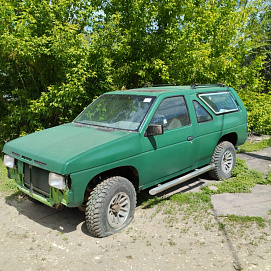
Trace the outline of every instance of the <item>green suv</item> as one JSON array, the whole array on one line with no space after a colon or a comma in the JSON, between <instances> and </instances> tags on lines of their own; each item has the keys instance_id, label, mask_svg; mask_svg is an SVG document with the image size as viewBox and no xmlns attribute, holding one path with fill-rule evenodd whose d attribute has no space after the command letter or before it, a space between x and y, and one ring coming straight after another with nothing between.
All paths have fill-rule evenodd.
<instances>
[{"instance_id":1,"label":"green suv","mask_svg":"<svg viewBox=\"0 0 271 271\"><path fill-rule=\"evenodd\" d=\"M31 200L38 201L55 208L68 207L81 207L85 212L87 227L92 236L101 237L110 235L122 229L132 221L135 211L137 191L150 188L150 194L154 195L204 172L208 171L213 179L226 179L230 177L236 160L235 147L244 143L247 137L247 114L244 106L234 89L218 84L213 85L171 86L150 87L106 93L102 95L87 107L73 122L18 138L5 144L3 151L5 153L4 162L8 169L9 177L16 180L19 190L28 195Z\"/></svg>"}]
</instances>

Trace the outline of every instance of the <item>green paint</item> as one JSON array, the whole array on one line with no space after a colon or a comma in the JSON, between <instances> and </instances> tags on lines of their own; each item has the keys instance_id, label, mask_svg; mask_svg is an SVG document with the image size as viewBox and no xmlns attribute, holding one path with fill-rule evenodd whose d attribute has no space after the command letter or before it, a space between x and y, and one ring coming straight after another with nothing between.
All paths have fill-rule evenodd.
<instances>
[{"instance_id":1,"label":"green paint","mask_svg":"<svg viewBox=\"0 0 271 271\"><path fill-rule=\"evenodd\" d=\"M24 186L24 180L23 163L27 163L35 167L66 176L66 180L71 179L71 186L63 191L51 187L49 199L33 192L34 198L50 206L61 203L70 207L80 206L84 200L84 196L87 185L97 176L102 176L105 172L112 171L109 174L125 175L128 169L134 175L133 180L138 189L144 189L210 163L211 157L217 144L222 137L231 141L236 146L244 143L247 136L246 110L241 100L232 88L213 86L197 87L193 90L188 86L169 86L165 87L138 89L104 94L109 105L103 106L101 102L93 107L100 112L94 119L94 114L86 114L86 118L81 115L75 122L48 129L19 138L7 143L4 147L4 152L17 159L17 168L10 170L12 176L16 181L20 190L26 194L30 194L29 189ZM212 110L204 101L199 98L198 93L230 92L236 106L236 111L225 113L218 113ZM116 95L129 95L128 99L140 96L130 107L113 107L115 103L110 103L110 96L116 99ZM197 101L211 117L211 121L198 123L192 101ZM149 137L143 136L150 123L164 125L164 134ZM129 126L132 120L138 121L139 125ZM122 124L123 129L112 128ZM83 124L88 122L93 125ZM103 127L110 124L109 128ZM130 130L126 127L134 127ZM178 114L174 114L177 109ZM150 106L146 107L147 102Z\"/></svg>"}]
</instances>

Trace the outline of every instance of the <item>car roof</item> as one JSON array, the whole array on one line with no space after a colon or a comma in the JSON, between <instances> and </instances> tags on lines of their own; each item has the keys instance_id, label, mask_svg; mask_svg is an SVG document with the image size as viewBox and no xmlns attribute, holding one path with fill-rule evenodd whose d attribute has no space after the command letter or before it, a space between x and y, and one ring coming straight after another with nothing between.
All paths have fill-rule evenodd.
<instances>
[{"instance_id":1,"label":"car roof","mask_svg":"<svg viewBox=\"0 0 271 271\"><path fill-rule=\"evenodd\" d=\"M218 84L212 84L208 85L203 85L181 86L165 86L147 87L132 89L119 91L109 92L105 94L121 94L138 95L159 96L163 94L174 95L183 94L189 92L190 94L199 93L210 92L223 91L227 91L231 89L231 88L224 86L226 85Z\"/></svg>"}]
</instances>

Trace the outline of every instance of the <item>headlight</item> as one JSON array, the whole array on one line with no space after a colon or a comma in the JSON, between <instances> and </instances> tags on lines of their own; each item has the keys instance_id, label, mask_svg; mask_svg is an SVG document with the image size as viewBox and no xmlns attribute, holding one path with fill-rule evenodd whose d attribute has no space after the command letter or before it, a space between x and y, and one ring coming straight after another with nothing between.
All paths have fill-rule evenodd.
<instances>
[{"instance_id":1,"label":"headlight","mask_svg":"<svg viewBox=\"0 0 271 271\"><path fill-rule=\"evenodd\" d=\"M13 168L15 167L15 159L12 157L8 155L4 155L4 164L6 167Z\"/></svg>"},{"instance_id":2,"label":"headlight","mask_svg":"<svg viewBox=\"0 0 271 271\"><path fill-rule=\"evenodd\" d=\"M57 174L55 173L50 172L49 175L49 185L58 189L63 190L66 188L65 179L65 177Z\"/></svg>"}]
</instances>

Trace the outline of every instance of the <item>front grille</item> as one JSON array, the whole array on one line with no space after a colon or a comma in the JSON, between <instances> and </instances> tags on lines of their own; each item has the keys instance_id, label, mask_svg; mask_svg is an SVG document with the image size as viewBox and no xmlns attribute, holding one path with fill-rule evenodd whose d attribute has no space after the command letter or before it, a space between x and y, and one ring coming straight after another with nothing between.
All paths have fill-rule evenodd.
<instances>
[{"instance_id":1,"label":"front grille","mask_svg":"<svg viewBox=\"0 0 271 271\"><path fill-rule=\"evenodd\" d=\"M48 182L49 172L43 169L24 163L24 182L25 186L29 188L31 193L31 190L42 194L49 197L50 195L50 187Z\"/></svg>"}]
</instances>

